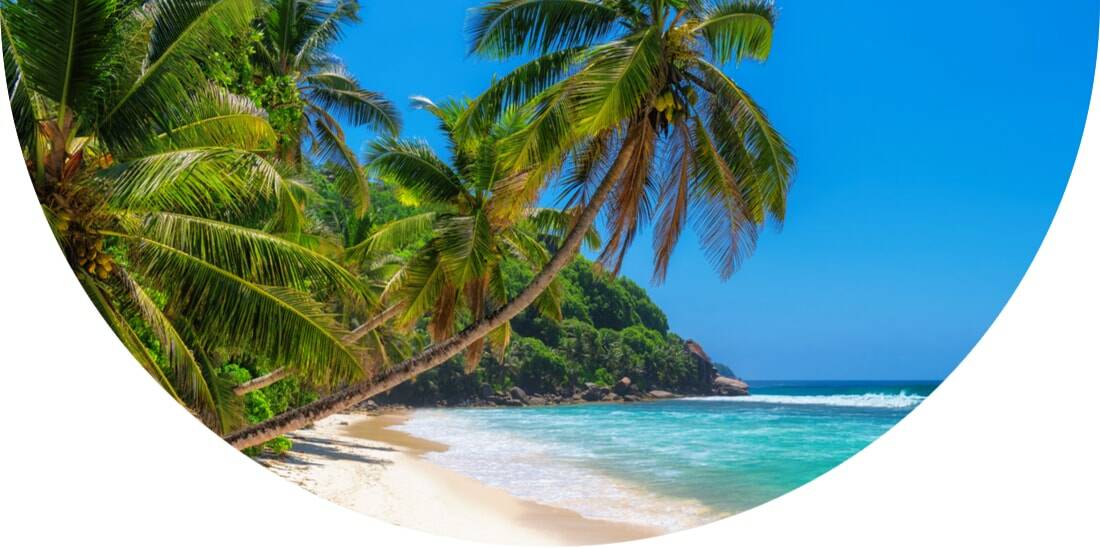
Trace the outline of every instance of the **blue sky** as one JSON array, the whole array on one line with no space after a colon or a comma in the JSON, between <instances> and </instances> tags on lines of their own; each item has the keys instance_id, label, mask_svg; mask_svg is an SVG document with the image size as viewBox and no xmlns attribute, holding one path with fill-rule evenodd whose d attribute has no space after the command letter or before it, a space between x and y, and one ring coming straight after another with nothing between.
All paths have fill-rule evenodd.
<instances>
[{"instance_id":1,"label":"blue sky","mask_svg":"<svg viewBox=\"0 0 1100 548\"><path fill-rule=\"evenodd\" d=\"M645 286L668 315L673 331L699 341L710 355L748 379L940 379L950 372L973 346L1009 298L1039 246L1063 192L1083 130L1096 54L1098 1L1064 0L1046 6L1027 1L966 1L935 5L912 2L781 0L774 49L767 64L730 67L730 71L762 104L797 153L800 167L790 197L788 220L782 231L767 230L755 254L731 280L721 283L699 252L692 234L682 239L663 287L649 286L652 258L648 236L638 239L622 272ZM405 136L424 137L442 148L431 116L407 108L409 95L437 98L479 94L493 74L505 73L510 66L467 56L463 22L474 0L447 0L424 3L363 1L362 24L350 29L337 51L367 88L383 92L405 109ZM372 135L352 129L348 142L357 147Z\"/></svg>"}]
</instances>

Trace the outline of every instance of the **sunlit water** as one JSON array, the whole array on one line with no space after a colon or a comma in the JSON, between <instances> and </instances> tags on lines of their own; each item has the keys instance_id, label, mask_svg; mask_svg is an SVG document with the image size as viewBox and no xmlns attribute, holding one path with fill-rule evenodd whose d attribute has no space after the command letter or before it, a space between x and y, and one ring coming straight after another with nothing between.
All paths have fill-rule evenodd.
<instances>
[{"instance_id":1,"label":"sunlit water","mask_svg":"<svg viewBox=\"0 0 1100 548\"><path fill-rule=\"evenodd\" d=\"M905 416L935 388L935 383L753 382L752 396L695 398L630 404L596 404L533 408L446 409L417 410L400 429L410 434L448 444L449 450L426 455L429 460L525 499L568 508L590 517L635 522L676 531L754 507L806 483L861 450Z\"/></svg>"}]
</instances>

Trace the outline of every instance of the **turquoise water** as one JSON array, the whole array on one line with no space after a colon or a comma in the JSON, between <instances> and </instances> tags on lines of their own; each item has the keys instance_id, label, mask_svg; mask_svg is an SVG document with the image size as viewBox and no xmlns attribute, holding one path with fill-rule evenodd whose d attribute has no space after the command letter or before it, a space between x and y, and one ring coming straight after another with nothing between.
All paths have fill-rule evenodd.
<instances>
[{"instance_id":1,"label":"turquoise water","mask_svg":"<svg viewBox=\"0 0 1100 548\"><path fill-rule=\"evenodd\" d=\"M936 383L802 382L756 382L751 383L753 396L735 398L711 397L629 404L598 404L535 408L446 409L418 410L401 429L414 435L446 443L451 449L428 455L430 460L523 498L572 509L591 517L655 524L669 530L685 528L752 508L806 483L858 452L905 416L936 387Z\"/></svg>"}]
</instances>

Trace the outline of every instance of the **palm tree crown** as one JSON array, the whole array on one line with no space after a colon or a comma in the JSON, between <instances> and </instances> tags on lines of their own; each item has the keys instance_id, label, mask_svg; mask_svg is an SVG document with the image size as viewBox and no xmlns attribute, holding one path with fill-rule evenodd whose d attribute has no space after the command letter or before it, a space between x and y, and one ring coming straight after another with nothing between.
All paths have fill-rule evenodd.
<instances>
[{"instance_id":1,"label":"palm tree crown","mask_svg":"<svg viewBox=\"0 0 1100 548\"><path fill-rule=\"evenodd\" d=\"M654 221L654 281L664 280L672 252L685 226L692 223L707 256L723 278L729 277L755 243L757 232L769 217L780 224L785 217L787 193L795 158L754 99L721 69L727 63L744 59L763 60L769 55L776 12L771 2L759 0L705 2L686 0L497 0L477 9L471 18L472 52L495 59L531 53L537 57L495 82L474 104L460 124L465 132L478 130L482 119L514 104L530 110L532 123L508 142L508 153L517 164L543 163L548 173L571 157L564 192L570 206L588 203L595 187L629 143L629 152L604 209L610 233L600 261L617 270L640 227ZM543 182L533 177L527 192L533 196Z\"/></svg>"},{"instance_id":2,"label":"palm tree crown","mask_svg":"<svg viewBox=\"0 0 1100 548\"><path fill-rule=\"evenodd\" d=\"M509 299L503 262L509 258L537 271L550 259L545 244L561 236L569 220L562 211L540 208L513 209L504 200L508 195L493 190L522 180L527 172L507 169L498 151L499 143L524 126L525 121L518 111L507 112L483 135L462 138L455 133L455 125L470 102L450 101L437 105L424 98L414 98L414 105L435 115L448 139L452 164L443 161L423 140L383 139L374 143L368 155L368 169L386 181L396 183L430 211L390 222L377 229L360 248L374 252L389 251L424 242L389 281L383 299L399 303L402 309L398 322L410 326L423 316L430 316L428 332L436 342L453 335L460 319L478 321ZM560 287L554 283L536 304L544 314L560 318ZM499 357L510 341L510 324L504 323L487 337ZM478 339L466 349L467 371L473 371L481 357L485 339ZM593 231L589 236L590 245L598 248L599 238Z\"/></svg>"},{"instance_id":3,"label":"palm tree crown","mask_svg":"<svg viewBox=\"0 0 1100 548\"><path fill-rule=\"evenodd\" d=\"M379 93L364 89L340 59L330 53L329 48L341 37L344 26L358 21L359 3L354 0L267 0L267 7L261 19L263 34L256 57L256 63L265 73L291 81L297 90L297 100L301 101L302 115L295 127L286 128L288 137L281 147L281 157L293 164L301 164L305 145L315 159L342 167L341 175L345 194L355 198L362 214L368 202L366 186L355 152L347 144L339 119L384 133L397 134L401 124L398 110Z\"/></svg>"}]
</instances>

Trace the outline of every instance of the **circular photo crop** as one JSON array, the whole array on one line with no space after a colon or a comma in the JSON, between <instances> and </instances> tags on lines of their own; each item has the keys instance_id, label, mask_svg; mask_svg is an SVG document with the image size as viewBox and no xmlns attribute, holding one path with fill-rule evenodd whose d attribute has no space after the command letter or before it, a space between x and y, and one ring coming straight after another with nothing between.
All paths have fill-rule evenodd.
<instances>
[{"instance_id":1,"label":"circular photo crop","mask_svg":"<svg viewBox=\"0 0 1100 548\"><path fill-rule=\"evenodd\" d=\"M972 0L937 6L908 2L768 0L453 0L424 3L333 0L3 0L0 15L7 89L28 178L76 280L126 348L159 391L269 471L339 505L394 523L460 539L513 544L580 545L645 538L690 528L749 510L809 482L865 448L924 401L976 343L1014 290L1049 227L1074 161L1088 107L1097 43L1098 0L1065 0L1037 15L1034 1Z\"/></svg>"}]
</instances>

